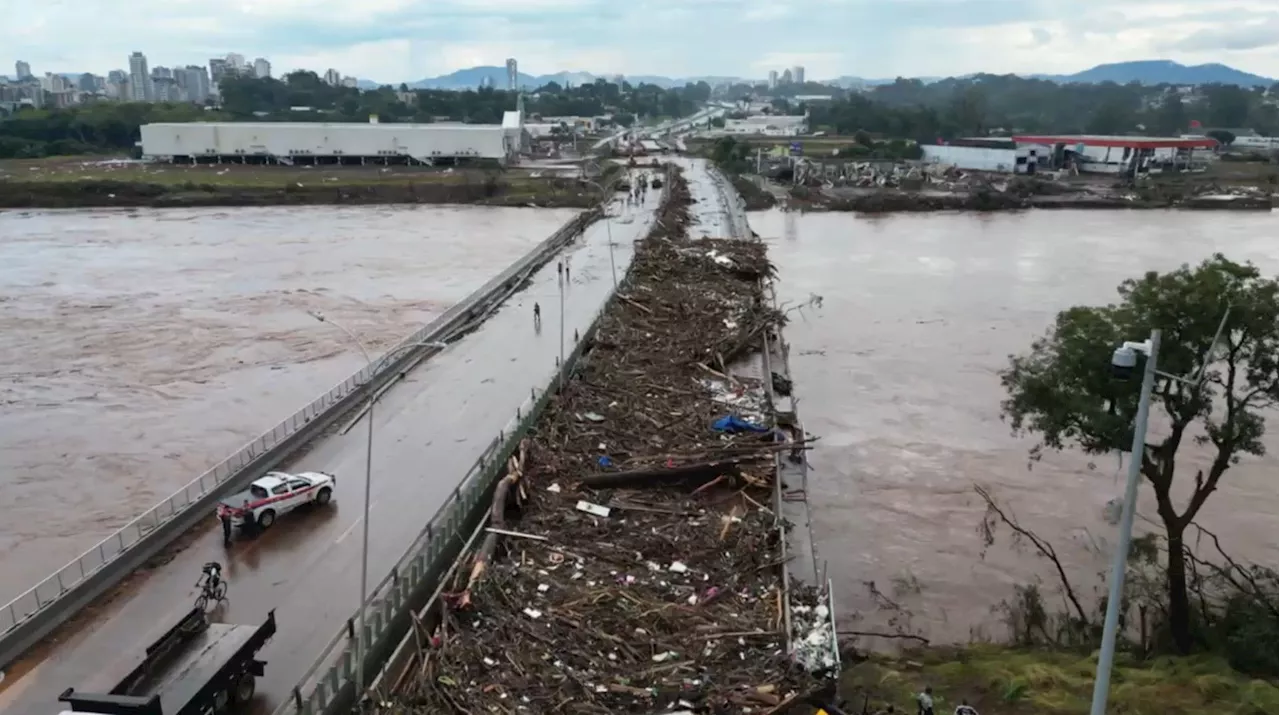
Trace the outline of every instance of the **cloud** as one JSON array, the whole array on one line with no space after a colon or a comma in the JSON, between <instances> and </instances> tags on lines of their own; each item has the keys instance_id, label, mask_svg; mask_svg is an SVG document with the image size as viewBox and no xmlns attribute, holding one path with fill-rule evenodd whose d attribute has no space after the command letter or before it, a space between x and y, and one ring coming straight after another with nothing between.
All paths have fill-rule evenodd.
<instances>
[{"instance_id":1,"label":"cloud","mask_svg":"<svg viewBox=\"0 0 1280 715\"><path fill-rule=\"evenodd\" d=\"M1222 28L1215 27L1200 29L1175 42L1168 45L1169 49L1188 52L1225 51L1234 52L1276 47L1280 39L1280 24L1274 16L1265 20Z\"/></svg>"},{"instance_id":2,"label":"cloud","mask_svg":"<svg viewBox=\"0 0 1280 715\"><path fill-rule=\"evenodd\" d=\"M26 5L0 23L0 46L38 71L106 71L127 66L128 53L141 49L153 65L201 64L230 52L269 58L277 70L338 68L342 73L385 82L411 81L478 64L501 65L508 56L518 58L522 71L532 74L571 71L632 74L765 76L768 71L802 64L810 78L932 76L978 72L1069 73L1103 62L1164 58L1190 63L1223 62L1259 74L1273 74L1279 62L1274 0L901 0L626 0L223 0L60 0Z\"/></svg>"}]
</instances>

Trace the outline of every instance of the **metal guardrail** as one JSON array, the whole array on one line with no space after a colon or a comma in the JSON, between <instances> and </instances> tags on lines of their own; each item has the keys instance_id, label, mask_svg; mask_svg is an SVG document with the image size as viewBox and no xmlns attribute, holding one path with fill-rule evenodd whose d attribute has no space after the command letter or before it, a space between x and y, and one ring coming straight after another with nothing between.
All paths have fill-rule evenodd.
<instances>
[{"instance_id":1,"label":"metal guardrail","mask_svg":"<svg viewBox=\"0 0 1280 715\"><path fill-rule=\"evenodd\" d=\"M476 516L487 510L496 481L524 434L531 428L550 398L568 376L592 338L608 301L606 300L577 346L556 371L545 390L534 389L465 475L450 497L439 509L386 577L373 588L363 605L366 652L366 674L372 676L401 638L387 643L387 636L407 628L409 607L415 595L434 585L435 577L445 571L457 557L459 548L473 529ZM357 662L357 633L361 619L358 610L331 640L294 689L294 697L277 708L275 714L321 715L343 700L351 701Z\"/></svg>"},{"instance_id":2,"label":"metal guardrail","mask_svg":"<svg viewBox=\"0 0 1280 715\"><path fill-rule=\"evenodd\" d=\"M291 451L299 446L290 440L357 391L385 376L394 374L412 355L411 346L428 342L442 333L446 335L469 320L472 311L513 278L544 261L548 252L558 248L568 237L579 234L600 213L594 209L579 214L534 250L429 324L401 341L381 356L192 481L176 492L0 608L0 668L4 667L31 643L10 646L4 642L19 628L67 597L82 584L98 576L140 544L195 506L208 501L215 492L225 491L225 485L243 474L246 467L260 462L276 448L286 447ZM401 357L391 360L386 359L398 353Z\"/></svg>"},{"instance_id":3,"label":"metal guardrail","mask_svg":"<svg viewBox=\"0 0 1280 715\"><path fill-rule=\"evenodd\" d=\"M330 641L293 690L293 697L278 706L272 715L330 715L355 702L355 679L358 659L357 634L364 613L366 683L371 681L408 631L412 619L411 612L422 605L454 561L491 504L493 489L523 436L531 429L550 399L569 376L592 341L611 299L603 300L587 330L562 365L558 365L545 390L533 390L491 442L385 578L374 587L361 606ZM670 181L668 176L658 200L664 201Z\"/></svg>"}]
</instances>

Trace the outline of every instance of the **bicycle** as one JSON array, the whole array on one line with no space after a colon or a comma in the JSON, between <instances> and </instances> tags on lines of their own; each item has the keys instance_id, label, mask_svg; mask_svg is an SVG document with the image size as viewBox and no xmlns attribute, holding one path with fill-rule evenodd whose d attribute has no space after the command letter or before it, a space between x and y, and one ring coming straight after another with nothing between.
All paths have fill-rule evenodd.
<instances>
[{"instance_id":1,"label":"bicycle","mask_svg":"<svg viewBox=\"0 0 1280 715\"><path fill-rule=\"evenodd\" d=\"M201 576L196 584L201 590L195 602L195 608L206 611L211 601L215 606L226 601L227 583L221 576L222 566L216 562L209 562L204 565Z\"/></svg>"}]
</instances>

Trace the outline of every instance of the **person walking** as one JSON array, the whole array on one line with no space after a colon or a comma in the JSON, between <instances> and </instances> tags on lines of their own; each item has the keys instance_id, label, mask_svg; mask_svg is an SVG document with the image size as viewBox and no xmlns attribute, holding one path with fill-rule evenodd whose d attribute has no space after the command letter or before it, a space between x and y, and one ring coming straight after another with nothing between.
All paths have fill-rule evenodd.
<instances>
[{"instance_id":1,"label":"person walking","mask_svg":"<svg viewBox=\"0 0 1280 715\"><path fill-rule=\"evenodd\" d=\"M535 330L540 330L541 326L541 314L540 307L539 303L535 302L533 309Z\"/></svg>"}]
</instances>

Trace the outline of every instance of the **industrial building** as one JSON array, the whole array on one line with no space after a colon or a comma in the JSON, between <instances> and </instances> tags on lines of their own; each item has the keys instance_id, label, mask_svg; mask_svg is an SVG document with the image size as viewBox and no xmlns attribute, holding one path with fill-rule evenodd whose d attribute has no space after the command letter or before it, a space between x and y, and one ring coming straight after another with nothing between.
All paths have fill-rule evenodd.
<instances>
[{"instance_id":1,"label":"industrial building","mask_svg":"<svg viewBox=\"0 0 1280 715\"><path fill-rule=\"evenodd\" d=\"M528 145L521 112L507 112L502 125L473 125L449 123L423 124L380 124L372 117L370 123L214 122L146 124L141 127L141 154L147 159L182 163L213 162L306 164L319 163L445 163L463 160L494 160L504 163L513 160Z\"/></svg>"},{"instance_id":2,"label":"industrial building","mask_svg":"<svg viewBox=\"0 0 1280 715\"><path fill-rule=\"evenodd\" d=\"M750 116L743 119L726 119L724 126L718 133L737 135L781 136L798 136L807 132L809 118L807 114L794 116L788 115L762 115Z\"/></svg>"},{"instance_id":3,"label":"industrial building","mask_svg":"<svg viewBox=\"0 0 1280 715\"><path fill-rule=\"evenodd\" d=\"M930 163L945 164L966 170L1021 173L1063 169L1084 173L1118 174L1127 172L1156 173L1166 170L1181 170L1195 165L1218 145L1214 139L1193 138L1070 135L1023 135L1003 138L993 137L958 139L947 144L922 145L923 160Z\"/></svg>"}]
</instances>

